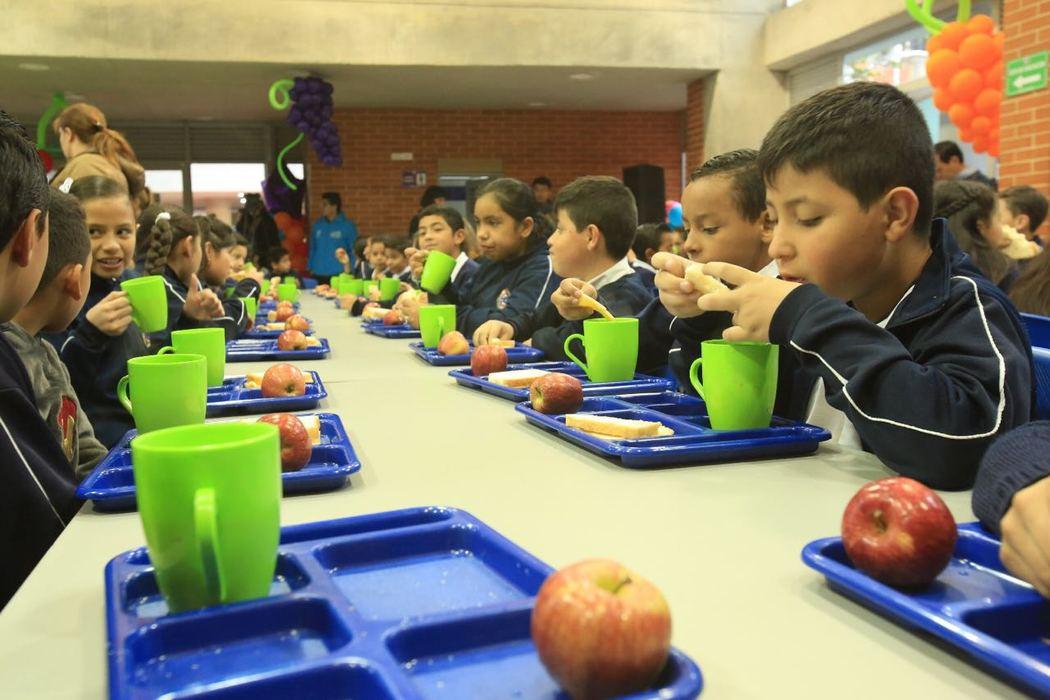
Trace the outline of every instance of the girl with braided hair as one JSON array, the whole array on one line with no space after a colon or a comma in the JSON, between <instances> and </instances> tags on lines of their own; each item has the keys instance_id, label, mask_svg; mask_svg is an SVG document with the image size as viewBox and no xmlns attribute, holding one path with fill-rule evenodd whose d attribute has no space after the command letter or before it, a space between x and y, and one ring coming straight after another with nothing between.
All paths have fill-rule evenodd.
<instances>
[{"instance_id":1,"label":"girl with braided hair","mask_svg":"<svg viewBox=\"0 0 1050 700\"><path fill-rule=\"evenodd\" d=\"M254 319L250 318L243 298L250 297L259 300L261 275L257 272L238 281L231 279L233 259L232 252L237 245L236 233L225 223L209 217L194 217L201 231L202 239L202 259L199 273L204 284L220 298L224 311L223 317L217 321L226 331L227 340L233 340L250 327Z\"/></svg>"},{"instance_id":2,"label":"girl with braided hair","mask_svg":"<svg viewBox=\"0 0 1050 700\"><path fill-rule=\"evenodd\" d=\"M934 189L934 216L947 219L948 229L956 240L960 249L967 253L980 271L1004 291L1008 291L1018 274L1016 266L1000 249L1006 241L1001 227L995 192L979 182L962 180L938 181Z\"/></svg>"},{"instance_id":3,"label":"girl with braided hair","mask_svg":"<svg viewBox=\"0 0 1050 700\"><path fill-rule=\"evenodd\" d=\"M145 246L144 274L161 275L165 282L168 304L168 323L166 328L150 335L151 346L156 349L170 344L172 330L217 326L224 322L234 323L234 319L227 317L218 296L200 283L197 273L200 268L203 255L201 233L194 219L177 207L161 208L147 231L143 232L144 226L140 226L139 233L146 237Z\"/></svg>"}]
</instances>

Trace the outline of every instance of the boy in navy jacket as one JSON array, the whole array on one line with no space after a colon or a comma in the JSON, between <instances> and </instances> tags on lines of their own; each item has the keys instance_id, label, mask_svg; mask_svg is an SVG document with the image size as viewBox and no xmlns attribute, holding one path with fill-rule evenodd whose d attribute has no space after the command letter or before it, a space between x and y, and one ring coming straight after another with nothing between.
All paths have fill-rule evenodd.
<instances>
[{"instance_id":1,"label":"boy in navy jacket","mask_svg":"<svg viewBox=\"0 0 1050 700\"><path fill-rule=\"evenodd\" d=\"M411 279L412 286L419 287L427 257L431 251L439 251L457 260L449 281L438 293L426 292L426 299L435 304L456 304L467 297L479 265L467 255L464 249L467 237L466 224L461 214L451 206L434 204L423 209L418 215L419 219L417 241L417 248L406 249L412 274ZM421 299L414 294L400 297L395 307L399 309L411 325L418 327L418 310Z\"/></svg>"},{"instance_id":2,"label":"boy in navy jacket","mask_svg":"<svg viewBox=\"0 0 1050 700\"><path fill-rule=\"evenodd\" d=\"M773 236L769 251L779 264L780 280L725 263L706 263L703 270L733 287L700 296L696 312L730 311L733 324L722 335L728 341L773 341L798 368L795 372L781 370L777 411L828 427L841 443L864 447L900 473L939 489L966 489L972 485L980 458L995 436L1032 418L1034 382L1028 338L1010 301L959 252L942 221L932 221L933 149L924 119L913 101L894 87L875 83L855 83L824 91L787 110L764 139L758 162L766 183ZM660 293L692 287L682 277L681 258L654 255Z\"/></svg>"},{"instance_id":3,"label":"boy in navy jacket","mask_svg":"<svg viewBox=\"0 0 1050 700\"><path fill-rule=\"evenodd\" d=\"M632 192L614 177L580 177L560 191L554 206L558 226L548 240L549 254L554 273L565 279L551 297L552 305L525 313L508 321L492 320L481 325L473 334L476 346L497 339L531 340L533 346L544 351L548 360L565 360L564 343L569 336L582 331L582 321L594 313L577 305L579 294L583 293L602 302L614 316L631 317L643 310L652 297L627 260L627 253L637 228L637 209Z\"/></svg>"},{"instance_id":4,"label":"boy in navy jacket","mask_svg":"<svg viewBox=\"0 0 1050 700\"><path fill-rule=\"evenodd\" d=\"M4 607L79 508L73 476L63 450L36 408L32 386L22 363L10 344L0 335L0 521L0 556L5 564L0 569L0 608ZM0 191L5 195L0 200L0 322L8 322L36 293L48 255L49 241L47 215L50 195L43 164L21 127L0 110Z\"/></svg>"}]
</instances>

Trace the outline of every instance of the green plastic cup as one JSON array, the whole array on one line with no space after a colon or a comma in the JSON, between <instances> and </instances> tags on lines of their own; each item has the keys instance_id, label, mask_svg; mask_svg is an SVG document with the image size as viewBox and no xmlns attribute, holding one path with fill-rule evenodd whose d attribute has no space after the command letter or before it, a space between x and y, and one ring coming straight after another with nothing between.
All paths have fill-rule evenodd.
<instances>
[{"instance_id":1,"label":"green plastic cup","mask_svg":"<svg viewBox=\"0 0 1050 700\"><path fill-rule=\"evenodd\" d=\"M451 279L451 276L456 264L456 259L442 252L436 250L428 252L421 277L421 288L425 290L436 294L441 292Z\"/></svg>"},{"instance_id":2,"label":"green plastic cup","mask_svg":"<svg viewBox=\"0 0 1050 700\"><path fill-rule=\"evenodd\" d=\"M287 283L278 284L277 291L278 289L278 301L296 301L298 297L298 289L295 284Z\"/></svg>"},{"instance_id":3,"label":"green plastic cup","mask_svg":"<svg viewBox=\"0 0 1050 700\"><path fill-rule=\"evenodd\" d=\"M240 297L245 306L246 311L250 319L254 320L257 313L258 302L255 297Z\"/></svg>"},{"instance_id":4,"label":"green plastic cup","mask_svg":"<svg viewBox=\"0 0 1050 700\"><path fill-rule=\"evenodd\" d=\"M168 315L167 311L167 297L163 277L159 275L152 275L123 281L120 286L122 291L126 292L133 309L132 318L135 324L145 333L150 333L164 330L167 326Z\"/></svg>"},{"instance_id":5,"label":"green plastic cup","mask_svg":"<svg viewBox=\"0 0 1050 700\"><path fill-rule=\"evenodd\" d=\"M351 278L347 280L340 280L339 283L338 291L340 295L347 295L362 296L364 289L364 280Z\"/></svg>"},{"instance_id":6,"label":"green plastic cup","mask_svg":"<svg viewBox=\"0 0 1050 700\"><path fill-rule=\"evenodd\" d=\"M281 485L279 432L275 426L265 423L226 422L170 428L134 438L131 447L138 508L158 585L172 613L267 596L275 573L279 538Z\"/></svg>"},{"instance_id":7,"label":"green plastic cup","mask_svg":"<svg viewBox=\"0 0 1050 700\"><path fill-rule=\"evenodd\" d=\"M254 270L255 268L254 264L250 262L245 262L244 266L244 270L249 271L249 272Z\"/></svg>"},{"instance_id":8,"label":"green plastic cup","mask_svg":"<svg viewBox=\"0 0 1050 700\"><path fill-rule=\"evenodd\" d=\"M769 427L777 390L779 346L767 343L753 342L731 343L720 339L701 342L701 356L694 361L690 368L690 382L706 404L711 427L717 430L743 430ZM698 372L703 367L703 384L698 377Z\"/></svg>"},{"instance_id":9,"label":"green plastic cup","mask_svg":"<svg viewBox=\"0 0 1050 700\"><path fill-rule=\"evenodd\" d=\"M571 360L587 373L588 378L593 382L627 381L634 378L637 363L639 331L638 318L617 318L612 320L602 319L590 319L583 322L584 334L571 334L564 342L564 351ZM586 352L587 362L583 362L571 352L570 347L573 340L580 340Z\"/></svg>"},{"instance_id":10,"label":"green plastic cup","mask_svg":"<svg viewBox=\"0 0 1050 700\"><path fill-rule=\"evenodd\" d=\"M282 283L295 285L298 289L298 279L294 276L285 276Z\"/></svg>"},{"instance_id":11,"label":"green plastic cup","mask_svg":"<svg viewBox=\"0 0 1050 700\"><path fill-rule=\"evenodd\" d=\"M436 348L441 338L447 333L456 329L456 305L425 305L419 307L419 326L424 347L429 348Z\"/></svg>"},{"instance_id":12,"label":"green plastic cup","mask_svg":"<svg viewBox=\"0 0 1050 700\"><path fill-rule=\"evenodd\" d=\"M392 301L396 296L400 288L400 280L396 278L384 278L379 281L380 297L381 301Z\"/></svg>"},{"instance_id":13,"label":"green plastic cup","mask_svg":"<svg viewBox=\"0 0 1050 700\"><path fill-rule=\"evenodd\" d=\"M207 367L207 386L222 386L224 380L226 349L225 331L221 328L202 328L174 331L171 335L172 345L163 347L157 352L159 356L167 353L196 354L205 356Z\"/></svg>"},{"instance_id":14,"label":"green plastic cup","mask_svg":"<svg viewBox=\"0 0 1050 700\"><path fill-rule=\"evenodd\" d=\"M207 363L205 357L199 354L166 354L136 357L128 360L128 373L119 380L117 388L118 400L131 415L140 434L176 426L203 423L205 418L207 390Z\"/></svg>"}]
</instances>

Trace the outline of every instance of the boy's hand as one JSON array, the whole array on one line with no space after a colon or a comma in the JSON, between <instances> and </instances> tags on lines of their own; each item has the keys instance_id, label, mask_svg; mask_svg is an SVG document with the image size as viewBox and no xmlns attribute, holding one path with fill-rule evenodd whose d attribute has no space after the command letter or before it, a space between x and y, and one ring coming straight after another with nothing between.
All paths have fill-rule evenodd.
<instances>
[{"instance_id":1,"label":"boy's hand","mask_svg":"<svg viewBox=\"0 0 1050 700\"><path fill-rule=\"evenodd\" d=\"M786 296L800 285L796 283L768 277L729 263L707 263L703 265L704 273L718 278L736 288L705 294L698 299L697 306L702 311L731 311L733 325L723 332L723 338L729 342L753 341L768 342L770 324L773 316Z\"/></svg>"},{"instance_id":2,"label":"boy's hand","mask_svg":"<svg viewBox=\"0 0 1050 700\"><path fill-rule=\"evenodd\" d=\"M561 316L569 321L580 321L591 317L594 313L593 309L579 306L578 301L582 294L597 299L597 291L593 286L579 279L569 278L562 281L551 297L551 301Z\"/></svg>"},{"instance_id":3,"label":"boy's hand","mask_svg":"<svg viewBox=\"0 0 1050 700\"><path fill-rule=\"evenodd\" d=\"M1046 477L1017 492L1013 497L1010 506L1000 523L1002 542L999 558L1009 571L1033 585L1044 598L1050 598L1050 477Z\"/></svg>"},{"instance_id":4,"label":"boy's hand","mask_svg":"<svg viewBox=\"0 0 1050 700\"><path fill-rule=\"evenodd\" d=\"M375 288L370 289L368 295L370 301L381 301L381 293L378 287L373 287Z\"/></svg>"},{"instance_id":5,"label":"boy's hand","mask_svg":"<svg viewBox=\"0 0 1050 700\"><path fill-rule=\"evenodd\" d=\"M419 308L429 302L426 293L418 295L410 294L404 294L400 296L395 304L394 308L400 312L411 326L418 329L419 325Z\"/></svg>"},{"instance_id":6,"label":"boy's hand","mask_svg":"<svg viewBox=\"0 0 1050 700\"><path fill-rule=\"evenodd\" d=\"M184 313L197 321L205 321L222 316L223 312L221 301L210 289L201 289L196 274L191 276L188 293L184 306Z\"/></svg>"},{"instance_id":7,"label":"boy's hand","mask_svg":"<svg viewBox=\"0 0 1050 700\"><path fill-rule=\"evenodd\" d=\"M399 294L414 290L414 287L407 282L401 281L399 284Z\"/></svg>"},{"instance_id":8,"label":"boy's hand","mask_svg":"<svg viewBox=\"0 0 1050 700\"><path fill-rule=\"evenodd\" d=\"M659 252L654 255L651 261L652 266L658 271L655 277L655 283L659 291L660 301L670 313L678 317L685 318L694 317L703 312L697 307L697 302L701 295L685 277L685 270L692 265L697 264L688 259L671 253Z\"/></svg>"},{"instance_id":9,"label":"boy's hand","mask_svg":"<svg viewBox=\"0 0 1050 700\"><path fill-rule=\"evenodd\" d=\"M508 323L497 320L490 320L480 325L476 330L473 336L473 341L475 346L479 346L487 344L493 339L508 340L513 339L514 333L514 328Z\"/></svg>"},{"instance_id":10,"label":"boy's hand","mask_svg":"<svg viewBox=\"0 0 1050 700\"><path fill-rule=\"evenodd\" d=\"M427 251L420 250L410 247L405 250L405 254L408 258L409 265L412 271L412 277L417 280L421 278L423 269L428 253Z\"/></svg>"},{"instance_id":11,"label":"boy's hand","mask_svg":"<svg viewBox=\"0 0 1050 700\"><path fill-rule=\"evenodd\" d=\"M103 334L116 337L122 335L132 321L132 306L126 292L120 291L113 291L88 310L86 317L87 321L97 328Z\"/></svg>"}]
</instances>

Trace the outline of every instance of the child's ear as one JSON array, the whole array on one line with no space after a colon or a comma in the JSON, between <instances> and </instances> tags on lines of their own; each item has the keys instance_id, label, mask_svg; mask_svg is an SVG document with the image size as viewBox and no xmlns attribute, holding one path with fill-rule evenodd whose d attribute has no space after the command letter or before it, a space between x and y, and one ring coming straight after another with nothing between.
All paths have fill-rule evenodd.
<instances>
[{"instance_id":1,"label":"child's ear","mask_svg":"<svg viewBox=\"0 0 1050 700\"><path fill-rule=\"evenodd\" d=\"M179 247L179 254L185 257L192 257L193 253L193 246L200 245L198 239L192 236L187 236L182 239L178 245Z\"/></svg>"},{"instance_id":2,"label":"child's ear","mask_svg":"<svg viewBox=\"0 0 1050 700\"><path fill-rule=\"evenodd\" d=\"M1017 215L1014 220L1014 229L1020 231L1030 231L1030 217L1026 214L1022 213Z\"/></svg>"},{"instance_id":3,"label":"child's ear","mask_svg":"<svg viewBox=\"0 0 1050 700\"><path fill-rule=\"evenodd\" d=\"M28 267L35 249L39 255L39 247L43 234L38 233L42 212L38 209L32 209L15 232L10 242L12 260L21 267ZM45 220L44 226L48 225Z\"/></svg>"},{"instance_id":4,"label":"child's ear","mask_svg":"<svg viewBox=\"0 0 1050 700\"><path fill-rule=\"evenodd\" d=\"M594 224L590 224L585 228L584 233L586 236L586 243L588 250L594 251L599 249L602 243L603 236L601 231Z\"/></svg>"},{"instance_id":5,"label":"child's ear","mask_svg":"<svg viewBox=\"0 0 1050 700\"><path fill-rule=\"evenodd\" d=\"M84 264L68 264L60 271L59 276L61 283L61 288L63 293L75 301L80 301L86 291L81 288L81 280L84 268Z\"/></svg>"},{"instance_id":6,"label":"child's ear","mask_svg":"<svg viewBox=\"0 0 1050 700\"><path fill-rule=\"evenodd\" d=\"M458 245L462 245L466 239L466 230L461 228L453 232L453 242Z\"/></svg>"},{"instance_id":7,"label":"child's ear","mask_svg":"<svg viewBox=\"0 0 1050 700\"><path fill-rule=\"evenodd\" d=\"M767 246L772 242L773 236L773 227L769 222L769 217L768 212L763 212L757 222L757 225L761 227L760 237L760 241Z\"/></svg>"},{"instance_id":8,"label":"child's ear","mask_svg":"<svg viewBox=\"0 0 1050 700\"><path fill-rule=\"evenodd\" d=\"M889 191L885 196L882 203L885 223L885 237L888 242L897 242L913 233L919 201L914 191L906 187L896 187Z\"/></svg>"}]
</instances>

